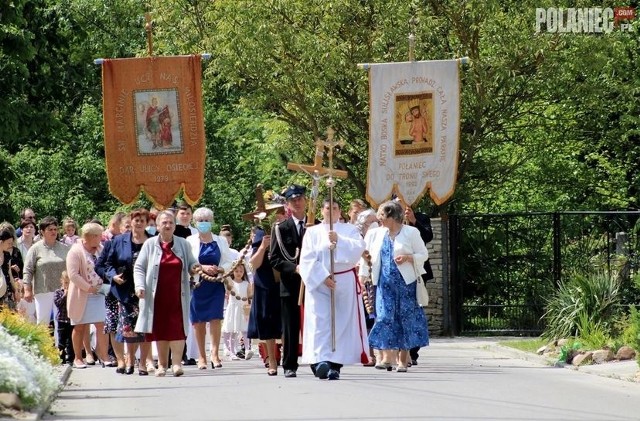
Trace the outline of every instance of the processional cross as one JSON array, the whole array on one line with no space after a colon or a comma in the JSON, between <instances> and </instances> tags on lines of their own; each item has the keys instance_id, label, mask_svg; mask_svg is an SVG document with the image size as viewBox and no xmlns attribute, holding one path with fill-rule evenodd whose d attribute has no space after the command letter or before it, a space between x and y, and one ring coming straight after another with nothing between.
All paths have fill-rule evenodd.
<instances>
[{"instance_id":1,"label":"processional cross","mask_svg":"<svg viewBox=\"0 0 640 421\"><path fill-rule=\"evenodd\" d=\"M313 225L315 221L315 215L318 196L319 180L326 176L328 177L326 183L329 190L330 213L329 214L329 230L333 232L333 188L335 185L335 181L334 177L346 178L348 174L347 171L333 169L333 163L334 149L338 146L344 146L345 142L341 139L335 139L335 130L330 127L327 130L327 137L324 141L320 138L316 138L316 151L314 161L314 165L308 165L293 163L288 163L286 168L296 171L302 171L309 175L313 178L313 185L307 213L307 226ZM334 290L331 290L331 329L332 351L335 351L335 295ZM335 251L333 245L330 249L330 268L331 278L334 278L335 270ZM322 167L325 147L328 151L328 167ZM304 284L300 288L299 305L301 305L304 297Z\"/></svg>"}]
</instances>

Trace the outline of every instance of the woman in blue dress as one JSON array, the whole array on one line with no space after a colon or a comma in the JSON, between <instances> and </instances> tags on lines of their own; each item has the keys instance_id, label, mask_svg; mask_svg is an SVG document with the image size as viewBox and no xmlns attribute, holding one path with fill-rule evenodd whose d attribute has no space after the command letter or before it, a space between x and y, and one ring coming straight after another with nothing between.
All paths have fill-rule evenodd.
<instances>
[{"instance_id":1,"label":"woman in blue dress","mask_svg":"<svg viewBox=\"0 0 640 421\"><path fill-rule=\"evenodd\" d=\"M224 308L225 288L223 282L212 282L198 279L198 275L194 275L194 282L200 286L193 289L190 306L190 318L193 325L199 354L197 365L199 369L207 369L205 344L206 332L206 323L210 324L211 346L211 354L210 358L211 368L222 367L219 355L219 351L221 332L221 324L223 317ZM212 276L222 273L230 269L232 265L231 253L226 238L215 235L211 232L213 217L212 210L204 207L196 209L193 215L198 233L187 238L193 252L201 266L203 273Z\"/></svg>"},{"instance_id":2,"label":"woman in blue dress","mask_svg":"<svg viewBox=\"0 0 640 421\"><path fill-rule=\"evenodd\" d=\"M388 201L379 207L377 214L381 227L368 230L365 239L371 257L370 264L362 258L359 271L361 282L371 279L372 283L376 286L375 301L376 320L369 337L369 342L372 347L380 350L381 357L376 366L381 369L390 369L393 361L397 361L397 372L406 372L409 353L409 349L429 345L429 336L426 315L418 303L416 296L417 278L421 276L428 252L418 230L414 227L403 224L403 208L397 201Z\"/></svg>"}]
</instances>

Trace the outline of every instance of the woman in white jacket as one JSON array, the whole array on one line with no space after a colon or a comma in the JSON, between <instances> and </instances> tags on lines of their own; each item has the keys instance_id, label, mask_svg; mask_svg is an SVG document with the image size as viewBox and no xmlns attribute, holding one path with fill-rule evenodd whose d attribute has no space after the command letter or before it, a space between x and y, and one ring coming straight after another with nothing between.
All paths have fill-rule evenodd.
<instances>
[{"instance_id":1,"label":"woman in white jacket","mask_svg":"<svg viewBox=\"0 0 640 421\"><path fill-rule=\"evenodd\" d=\"M381 360L376 364L376 368L391 370L391 361L396 361L395 355L399 350L397 372L407 372L408 349L429 345L429 336L426 317L416 298L416 279L421 275L424 263L428 257L428 252L418 230L414 227L403 224L403 208L398 202L390 201L382 204L379 208L377 214L381 227L368 230L365 239L366 247L371 257L370 263L363 258L358 266L361 284L370 279L376 288L375 301L376 320L369 337L369 342L372 347L381 351Z\"/></svg>"}]
</instances>

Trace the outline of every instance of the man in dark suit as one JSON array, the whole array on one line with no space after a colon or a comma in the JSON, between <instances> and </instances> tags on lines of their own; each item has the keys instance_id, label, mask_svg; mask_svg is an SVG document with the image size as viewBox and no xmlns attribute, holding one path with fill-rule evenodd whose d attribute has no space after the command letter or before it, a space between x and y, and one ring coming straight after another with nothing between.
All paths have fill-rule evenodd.
<instances>
[{"instance_id":1,"label":"man in dark suit","mask_svg":"<svg viewBox=\"0 0 640 421\"><path fill-rule=\"evenodd\" d=\"M290 185L283 194L287 201L287 206L291 213L290 217L284 221L274 226L271 235L271 239L269 259L273 268L280 272L281 279L280 283L281 313L283 340L282 365L285 377L290 378L297 376L300 326L300 309L298 302L301 285L301 278L298 272L299 255L306 224L305 215L307 202L305 197L306 189L298 185Z\"/></svg>"},{"instance_id":2,"label":"man in dark suit","mask_svg":"<svg viewBox=\"0 0 640 421\"><path fill-rule=\"evenodd\" d=\"M419 231L422 239L426 244L432 241L433 237L433 233L430 218L425 214L420 212L414 213L412 209L407 206L405 210L405 219L409 225L416 227ZM428 258L423 265L426 273L422 275L423 281L426 282L434 278L432 269ZM410 357L412 365L417 365L419 347L410 349Z\"/></svg>"}]
</instances>

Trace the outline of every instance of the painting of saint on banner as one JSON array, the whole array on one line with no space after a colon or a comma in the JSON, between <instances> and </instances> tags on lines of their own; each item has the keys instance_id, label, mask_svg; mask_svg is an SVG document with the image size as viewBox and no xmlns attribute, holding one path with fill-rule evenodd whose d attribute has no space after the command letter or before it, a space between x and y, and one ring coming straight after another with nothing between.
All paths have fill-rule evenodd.
<instances>
[{"instance_id":1,"label":"painting of saint on banner","mask_svg":"<svg viewBox=\"0 0 640 421\"><path fill-rule=\"evenodd\" d=\"M160 90L151 90L135 91L134 98L134 108L136 112L136 134L138 155L144 155L183 153L183 142L181 136L178 100L178 89L162 89Z\"/></svg>"},{"instance_id":2,"label":"painting of saint on banner","mask_svg":"<svg viewBox=\"0 0 640 421\"><path fill-rule=\"evenodd\" d=\"M423 92L423 93L396 95L395 100L395 155L412 155L417 154L432 153L434 144L433 137L434 118L433 101L433 94L429 92Z\"/></svg>"}]
</instances>

